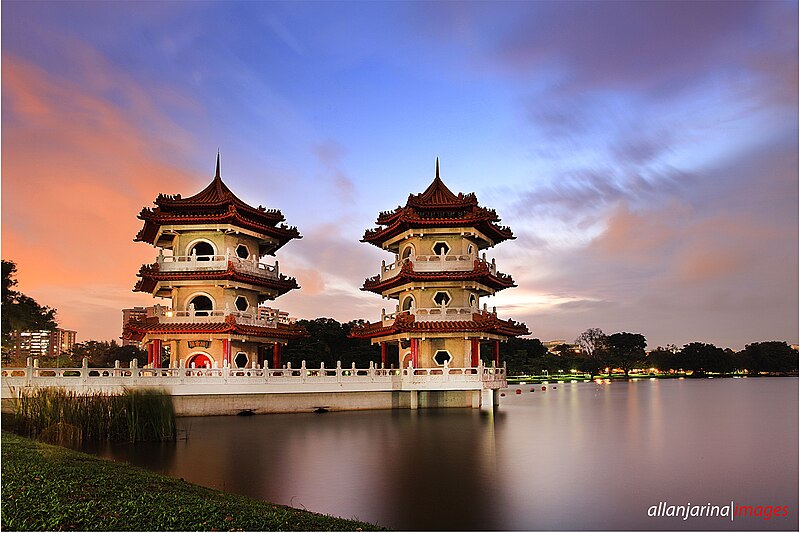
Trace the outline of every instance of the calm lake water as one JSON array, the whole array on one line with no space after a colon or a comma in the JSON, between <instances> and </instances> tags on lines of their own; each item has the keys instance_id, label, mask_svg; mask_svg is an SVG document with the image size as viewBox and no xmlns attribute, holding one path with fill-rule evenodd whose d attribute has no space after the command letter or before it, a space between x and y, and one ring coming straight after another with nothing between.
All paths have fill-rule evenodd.
<instances>
[{"instance_id":1,"label":"calm lake water","mask_svg":"<svg viewBox=\"0 0 800 533\"><path fill-rule=\"evenodd\" d=\"M115 446L99 453L199 484L310 510L377 523L398 530L429 530L736 529L798 529L798 380L794 378L742 379L675 380L549 385L545 393L538 384L507 388L499 410L490 415L467 409L354 412L180 419L180 426L188 431L188 439L176 443ZM668 505L730 506L788 506L788 517L728 517L724 516L648 517L648 509L664 501Z\"/></svg>"}]
</instances>

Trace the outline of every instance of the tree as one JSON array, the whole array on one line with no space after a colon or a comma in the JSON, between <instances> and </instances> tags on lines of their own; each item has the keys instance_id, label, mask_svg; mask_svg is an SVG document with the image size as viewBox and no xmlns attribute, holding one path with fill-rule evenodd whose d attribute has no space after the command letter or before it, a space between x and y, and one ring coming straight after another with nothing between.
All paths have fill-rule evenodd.
<instances>
[{"instance_id":1,"label":"tree","mask_svg":"<svg viewBox=\"0 0 800 533\"><path fill-rule=\"evenodd\" d=\"M627 378L631 369L644 360L645 356L646 339L643 335L623 332L610 335L607 339L607 343L611 366L621 368Z\"/></svg>"},{"instance_id":2,"label":"tree","mask_svg":"<svg viewBox=\"0 0 800 533\"><path fill-rule=\"evenodd\" d=\"M590 379L593 379L595 375L599 375L601 369L607 366L608 353L607 350L607 337L600 328L590 328L579 335L575 342L581 349L582 358L578 362L578 369L582 371L590 374Z\"/></svg>"},{"instance_id":3,"label":"tree","mask_svg":"<svg viewBox=\"0 0 800 533\"><path fill-rule=\"evenodd\" d=\"M543 345L539 339L519 338L509 338L507 342L501 344L501 358L505 361L509 375L537 375L541 374L543 369L548 369L547 360L544 359L548 356L547 348ZM552 355L548 359L555 359Z\"/></svg>"},{"instance_id":4,"label":"tree","mask_svg":"<svg viewBox=\"0 0 800 533\"><path fill-rule=\"evenodd\" d=\"M789 372L798 370L798 351L788 346L786 342L778 341L770 341L766 342L759 342L746 345L745 349L737 355L743 368L746 368L755 374L762 372Z\"/></svg>"},{"instance_id":5,"label":"tree","mask_svg":"<svg viewBox=\"0 0 800 533\"><path fill-rule=\"evenodd\" d=\"M682 349L679 356L682 366L684 369L702 373L709 372L719 372L724 373L731 370L733 366L733 360L724 350L712 344L695 342L685 345Z\"/></svg>"},{"instance_id":6,"label":"tree","mask_svg":"<svg viewBox=\"0 0 800 533\"><path fill-rule=\"evenodd\" d=\"M13 261L2 260L2 343L5 348L11 343L12 332L17 331L49 330L51 331L57 327L55 316L56 310L39 304L34 299L12 289L17 285L17 280L13 278L17 272L16 265Z\"/></svg>"},{"instance_id":7,"label":"tree","mask_svg":"<svg viewBox=\"0 0 800 533\"><path fill-rule=\"evenodd\" d=\"M147 363L147 352L134 346L120 346L115 340L107 341L88 340L83 342L75 344L70 352L65 355L73 364L80 365L83 358L88 358L90 366L104 368L114 366L115 361L120 361L121 366L128 366L134 358L141 367Z\"/></svg>"},{"instance_id":8,"label":"tree","mask_svg":"<svg viewBox=\"0 0 800 533\"><path fill-rule=\"evenodd\" d=\"M667 347L658 347L647 355L647 363L650 367L655 368L663 372L670 370L678 370L681 368L677 354L677 348L668 344Z\"/></svg>"}]
</instances>

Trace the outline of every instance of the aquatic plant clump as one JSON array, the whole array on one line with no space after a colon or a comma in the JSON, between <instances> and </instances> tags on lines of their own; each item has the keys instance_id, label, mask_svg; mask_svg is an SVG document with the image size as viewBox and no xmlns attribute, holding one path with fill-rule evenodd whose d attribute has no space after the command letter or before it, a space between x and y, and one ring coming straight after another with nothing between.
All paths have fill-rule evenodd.
<instances>
[{"instance_id":1,"label":"aquatic plant clump","mask_svg":"<svg viewBox=\"0 0 800 533\"><path fill-rule=\"evenodd\" d=\"M10 424L18 434L49 442L73 446L92 441L159 441L174 440L176 436L175 413L171 398L167 393L153 389L127 389L120 393L98 392L83 394L58 388L37 388L29 391L23 391L15 403L14 417Z\"/></svg>"}]
</instances>

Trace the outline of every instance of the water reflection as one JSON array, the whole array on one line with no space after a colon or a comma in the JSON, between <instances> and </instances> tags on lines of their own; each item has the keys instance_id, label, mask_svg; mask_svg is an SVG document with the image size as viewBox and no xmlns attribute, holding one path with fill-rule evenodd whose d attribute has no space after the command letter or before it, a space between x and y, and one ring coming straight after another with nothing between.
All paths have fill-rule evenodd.
<instances>
[{"instance_id":1,"label":"water reflection","mask_svg":"<svg viewBox=\"0 0 800 533\"><path fill-rule=\"evenodd\" d=\"M520 395L508 393L499 411L489 415L470 409L410 410L241 417L186 418L179 421L189 438L175 443L116 446L100 451L104 455L138 464L193 482L265 500L346 517L355 517L401 530L730 529L796 529L798 496L797 379L655 381L563 384L545 391L525 385ZM789 505L792 515L787 519L755 519L724 523L710 519L689 521L647 517L647 508L660 502L723 504L732 500L751 505Z\"/></svg>"}]
</instances>

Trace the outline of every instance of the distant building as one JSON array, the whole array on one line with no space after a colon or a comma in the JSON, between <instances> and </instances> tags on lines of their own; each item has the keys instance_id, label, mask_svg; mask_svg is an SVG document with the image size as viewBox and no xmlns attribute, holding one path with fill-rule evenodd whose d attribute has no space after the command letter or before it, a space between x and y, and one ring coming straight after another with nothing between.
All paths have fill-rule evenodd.
<instances>
[{"instance_id":1,"label":"distant building","mask_svg":"<svg viewBox=\"0 0 800 533\"><path fill-rule=\"evenodd\" d=\"M157 316L164 306L155 305L154 306L129 308L127 309L122 309L122 330L124 331L127 324L132 321L137 321L145 318ZM138 348L142 348L141 343L142 342L122 337L122 346L135 346Z\"/></svg>"},{"instance_id":2,"label":"distant building","mask_svg":"<svg viewBox=\"0 0 800 533\"><path fill-rule=\"evenodd\" d=\"M77 331L69 330L58 328L52 331L44 330L16 332L12 332L12 345L11 356L17 358L32 357L36 358L55 357L70 352L76 342Z\"/></svg>"}]
</instances>

